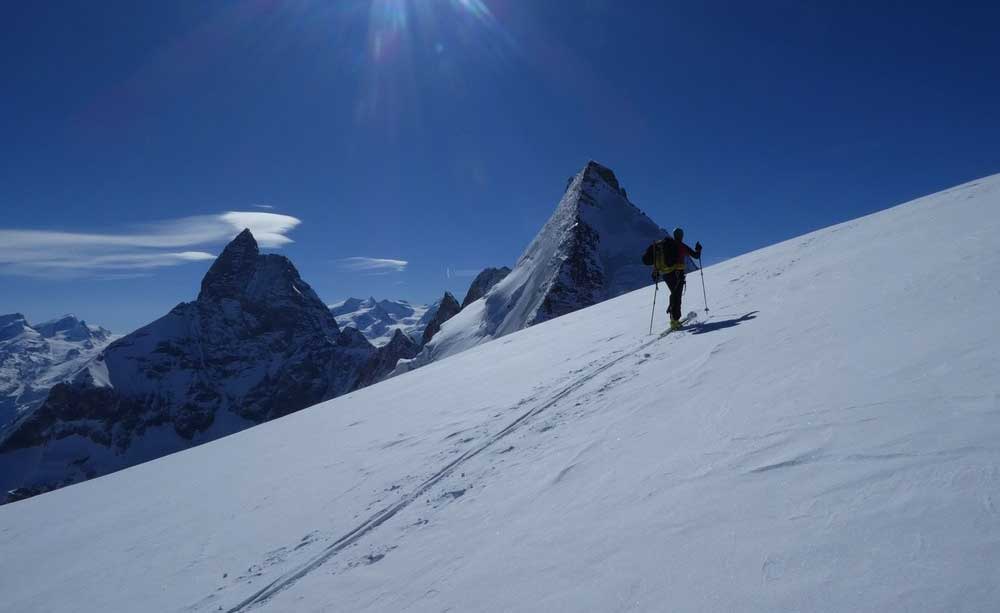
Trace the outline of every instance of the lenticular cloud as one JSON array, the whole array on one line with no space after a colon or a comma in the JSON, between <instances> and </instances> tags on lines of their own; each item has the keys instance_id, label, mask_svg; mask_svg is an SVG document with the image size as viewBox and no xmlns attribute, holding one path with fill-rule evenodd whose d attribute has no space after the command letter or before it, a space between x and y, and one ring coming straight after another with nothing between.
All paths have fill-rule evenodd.
<instances>
[{"instance_id":1,"label":"lenticular cloud","mask_svg":"<svg viewBox=\"0 0 1000 613\"><path fill-rule=\"evenodd\" d=\"M278 248L293 241L286 235L302 222L293 216L262 212L230 211L219 215L196 216L167 220L115 232L95 233L17 229L0 229L0 273L40 277L77 277L117 271L141 271L213 259L214 255L204 249L227 242L244 229L250 229L262 248Z\"/></svg>"}]
</instances>

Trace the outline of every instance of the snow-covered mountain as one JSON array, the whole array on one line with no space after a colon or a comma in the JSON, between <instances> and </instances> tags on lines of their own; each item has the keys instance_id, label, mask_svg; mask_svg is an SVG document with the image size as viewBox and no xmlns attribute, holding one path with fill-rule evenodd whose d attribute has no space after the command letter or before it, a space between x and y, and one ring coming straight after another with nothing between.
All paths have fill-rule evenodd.
<instances>
[{"instance_id":1,"label":"snow-covered mountain","mask_svg":"<svg viewBox=\"0 0 1000 613\"><path fill-rule=\"evenodd\" d=\"M510 274L511 269L507 267L495 268L490 267L485 269L478 274L473 281L462 302L461 309L465 307L486 295L492 288L504 279Z\"/></svg>"},{"instance_id":2,"label":"snow-covered mountain","mask_svg":"<svg viewBox=\"0 0 1000 613\"><path fill-rule=\"evenodd\" d=\"M652 286L612 299L247 431L125 471L0 508L0 571L5 609L24 613L56 611L601 611L995 611L1000 583L1000 337L1000 180L997 175L706 268L711 313L689 330L661 338L647 335ZM667 326L662 306L655 327Z\"/></svg>"},{"instance_id":3,"label":"snow-covered mountain","mask_svg":"<svg viewBox=\"0 0 1000 613\"><path fill-rule=\"evenodd\" d=\"M427 326L434 318L440 303L436 302L429 305L420 305L401 300L377 300L372 297L366 299L351 298L329 306L341 328L352 327L358 330L372 343L378 347L389 343L398 329L415 342L419 343Z\"/></svg>"},{"instance_id":4,"label":"snow-covered mountain","mask_svg":"<svg viewBox=\"0 0 1000 613\"><path fill-rule=\"evenodd\" d=\"M376 300L373 296L366 299L350 298L329 306L341 328L352 327L358 330L373 344L380 347L390 342L399 330L419 346L425 344L439 330L441 325L465 307L483 296L510 273L510 269L506 267L497 268L489 267L480 272L472 282L461 305L448 291L443 298L428 305L416 305L404 300ZM444 312L439 312L444 304Z\"/></svg>"},{"instance_id":5,"label":"snow-covered mountain","mask_svg":"<svg viewBox=\"0 0 1000 613\"><path fill-rule=\"evenodd\" d=\"M396 372L404 372L468 349L481 343L626 293L649 283L649 269L641 264L641 255L648 245L664 236L665 231L628 200L614 173L607 168L591 160L570 182L556 210L520 258L513 269L480 300L473 302L452 318L414 360L400 363Z\"/></svg>"},{"instance_id":6,"label":"snow-covered mountain","mask_svg":"<svg viewBox=\"0 0 1000 613\"><path fill-rule=\"evenodd\" d=\"M357 388L365 369L376 369L377 350L355 329L340 330L332 314L284 256L261 253L250 231L244 231L227 246L203 279L197 301L180 304L162 318L110 344L67 384L55 385L42 405L15 422L0 438L0 487L43 490L99 475L173 452L309 406ZM413 353L392 348L403 356Z\"/></svg>"},{"instance_id":7,"label":"snow-covered mountain","mask_svg":"<svg viewBox=\"0 0 1000 613\"><path fill-rule=\"evenodd\" d=\"M111 332L98 326L92 326L70 314L33 326L20 314L0 315L0 433L4 430L13 420L40 405L51 387L60 382L68 380L113 339Z\"/></svg>"},{"instance_id":8,"label":"snow-covered mountain","mask_svg":"<svg viewBox=\"0 0 1000 613\"><path fill-rule=\"evenodd\" d=\"M444 296L436 303L437 305L433 319L427 325L423 333L420 345L425 346L440 330L444 323L448 321L460 312L462 308L455 297L449 292L445 292Z\"/></svg>"}]
</instances>

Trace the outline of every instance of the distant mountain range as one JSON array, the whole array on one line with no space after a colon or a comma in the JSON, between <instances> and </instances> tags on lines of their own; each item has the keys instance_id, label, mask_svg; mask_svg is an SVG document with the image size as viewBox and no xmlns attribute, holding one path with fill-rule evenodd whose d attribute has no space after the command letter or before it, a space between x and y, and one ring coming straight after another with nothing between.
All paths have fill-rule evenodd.
<instances>
[{"instance_id":1,"label":"distant mountain range","mask_svg":"<svg viewBox=\"0 0 1000 613\"><path fill-rule=\"evenodd\" d=\"M330 305L330 309L341 327L353 327L363 334L370 342L377 346L382 346L390 342L395 332L399 330L415 342L420 344L426 327L436 316L440 301L427 305L415 305L403 300L378 300L371 297L367 299L349 298L342 302Z\"/></svg>"},{"instance_id":2,"label":"distant mountain range","mask_svg":"<svg viewBox=\"0 0 1000 613\"><path fill-rule=\"evenodd\" d=\"M89 325L71 314L32 326L21 313L0 315L0 434L18 416L35 408L43 402L49 391L55 384L68 380L113 339L111 332L103 328Z\"/></svg>"},{"instance_id":3,"label":"distant mountain range","mask_svg":"<svg viewBox=\"0 0 1000 613\"><path fill-rule=\"evenodd\" d=\"M408 340L378 350L353 328L340 329L333 315L285 256L260 253L251 232L245 230L227 246L203 279L197 301L179 304L169 314L111 343L68 382L55 385L42 405L24 413L0 437L0 486L35 493L116 470L231 433L353 390L384 375L378 364L393 364L397 358L412 355L419 347Z\"/></svg>"},{"instance_id":4,"label":"distant mountain range","mask_svg":"<svg viewBox=\"0 0 1000 613\"><path fill-rule=\"evenodd\" d=\"M476 276L469 288L461 305L449 292L442 298L428 305L417 305L404 300L378 300L372 296L366 299L351 298L329 306L341 328L352 327L358 330L374 345L381 346L388 344L398 329L418 345L428 341L444 322L459 311L483 296L510 273L510 267L485 269ZM442 317L437 316L443 304L446 308ZM425 332L430 325L431 332L425 340Z\"/></svg>"}]
</instances>

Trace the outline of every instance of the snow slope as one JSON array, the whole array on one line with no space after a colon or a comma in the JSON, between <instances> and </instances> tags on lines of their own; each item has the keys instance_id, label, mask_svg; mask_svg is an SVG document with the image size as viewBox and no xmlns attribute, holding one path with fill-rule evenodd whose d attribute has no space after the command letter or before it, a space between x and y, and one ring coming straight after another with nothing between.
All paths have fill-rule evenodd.
<instances>
[{"instance_id":1,"label":"snow slope","mask_svg":"<svg viewBox=\"0 0 1000 613\"><path fill-rule=\"evenodd\" d=\"M1000 608L1000 349L996 325L1000 302L1000 174L892 209L792 240L706 269L712 313L693 329L660 339L646 335L652 287L549 321L359 391L197 448L0 509L0 573L5 611L581 611L991 611ZM702 306L691 290L686 308Z\"/></svg>"}]
</instances>

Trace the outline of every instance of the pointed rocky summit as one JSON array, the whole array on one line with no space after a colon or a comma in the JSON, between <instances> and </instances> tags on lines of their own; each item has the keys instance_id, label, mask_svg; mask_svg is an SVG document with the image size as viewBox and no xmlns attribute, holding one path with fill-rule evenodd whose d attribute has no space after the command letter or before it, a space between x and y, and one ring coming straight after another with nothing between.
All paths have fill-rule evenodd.
<instances>
[{"instance_id":1,"label":"pointed rocky summit","mask_svg":"<svg viewBox=\"0 0 1000 613\"><path fill-rule=\"evenodd\" d=\"M434 317L425 329L423 334L422 345L426 345L438 332L443 324L459 313L462 307L454 296L450 292L446 292L439 304L438 308Z\"/></svg>"},{"instance_id":2,"label":"pointed rocky summit","mask_svg":"<svg viewBox=\"0 0 1000 613\"><path fill-rule=\"evenodd\" d=\"M224 297L231 297L239 295L251 277L257 265L257 259L260 255L258 244L249 229L245 229L231 241L216 260L202 281L199 300Z\"/></svg>"},{"instance_id":3,"label":"pointed rocky summit","mask_svg":"<svg viewBox=\"0 0 1000 613\"><path fill-rule=\"evenodd\" d=\"M462 351L478 344L632 291L650 283L648 268L641 264L641 254L650 243L663 237L666 232L629 201L613 171L591 160L570 180L565 193L553 214L522 255L511 272L480 300L471 303L428 343L416 359L399 365L398 373Z\"/></svg>"}]
</instances>

